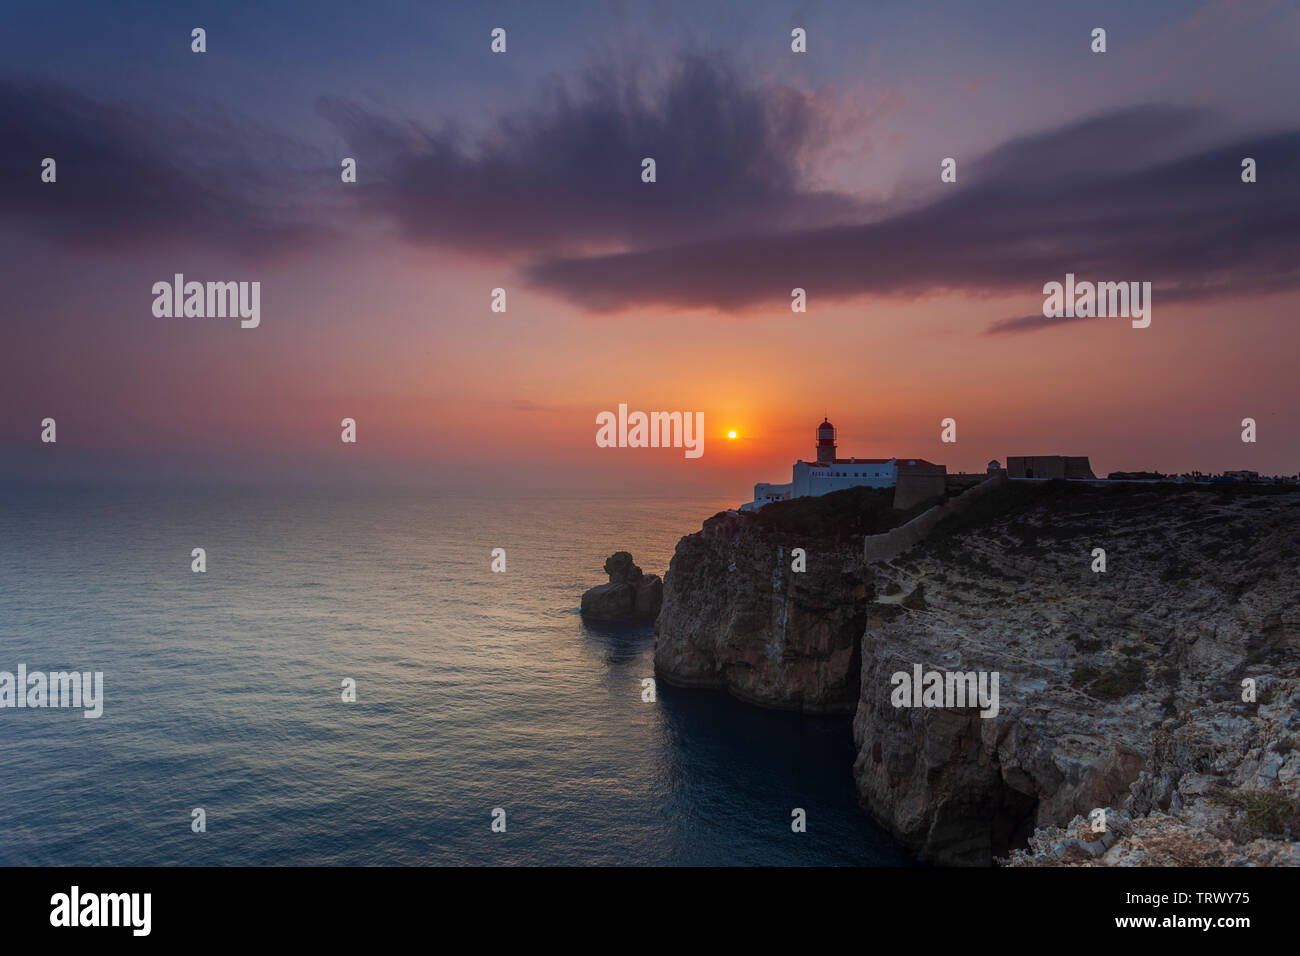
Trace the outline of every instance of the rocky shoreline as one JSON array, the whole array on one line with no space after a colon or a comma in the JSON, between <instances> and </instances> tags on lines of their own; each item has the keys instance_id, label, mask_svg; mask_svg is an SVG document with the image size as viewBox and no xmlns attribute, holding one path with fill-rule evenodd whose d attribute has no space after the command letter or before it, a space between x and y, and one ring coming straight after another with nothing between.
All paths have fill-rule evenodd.
<instances>
[{"instance_id":1,"label":"rocky shoreline","mask_svg":"<svg viewBox=\"0 0 1300 956\"><path fill-rule=\"evenodd\" d=\"M721 687L749 703L805 712L852 714L857 756L852 769L863 808L921 857L944 864L1135 865L1179 857L1206 863L1295 863L1300 823L1300 752L1294 749L1300 699L1299 494L1288 489L1137 485L1096 486L1055 482L1002 485L921 522L929 507L894 513L889 490L860 489L770 505L755 513L724 512L680 541L665 579L655 647L655 674L672 685ZM975 707L895 707L891 676L917 666L944 671L998 673L1001 699L995 716L981 717ZM872 545L924 527L907 549L872 549ZM1106 571L1094 571L1096 548L1105 549ZM1107 830L1094 830L1099 810L1106 810ZM1244 700L1246 679L1254 681L1255 700Z\"/></svg>"}]
</instances>

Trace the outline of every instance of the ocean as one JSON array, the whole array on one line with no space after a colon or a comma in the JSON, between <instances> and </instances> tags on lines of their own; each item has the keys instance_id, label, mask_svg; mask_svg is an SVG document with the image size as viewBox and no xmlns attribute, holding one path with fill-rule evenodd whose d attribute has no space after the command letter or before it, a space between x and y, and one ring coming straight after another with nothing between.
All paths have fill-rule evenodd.
<instances>
[{"instance_id":1,"label":"ocean","mask_svg":"<svg viewBox=\"0 0 1300 956\"><path fill-rule=\"evenodd\" d=\"M103 715L87 720L79 709L0 709L0 865L914 865L914 858L859 812L851 776L853 753L849 721L758 710L719 693L659 687L655 703L642 701L642 679L653 676L651 628L587 626L576 611L582 590L604 582L603 560L615 550L629 550L646 573L664 573L678 539L733 502L711 499L485 499L393 492L221 487L0 485L0 671L103 671ZM206 549L206 573L191 572L192 548ZM792 809L806 810L807 833L791 832ZM492 549L506 551L506 573L490 572ZM342 702L344 679L356 681L356 703ZM204 810L206 832L192 832L194 809ZM505 810L505 833L491 829L496 808Z\"/></svg>"}]
</instances>

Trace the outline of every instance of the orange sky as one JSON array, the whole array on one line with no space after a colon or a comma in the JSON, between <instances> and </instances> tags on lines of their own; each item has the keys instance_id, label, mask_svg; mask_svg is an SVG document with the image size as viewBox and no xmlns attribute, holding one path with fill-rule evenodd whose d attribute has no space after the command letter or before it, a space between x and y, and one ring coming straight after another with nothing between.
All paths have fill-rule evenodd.
<instances>
[{"instance_id":1,"label":"orange sky","mask_svg":"<svg viewBox=\"0 0 1300 956\"><path fill-rule=\"evenodd\" d=\"M650 13L592 2L553 10L508 4L518 41L507 59L489 52L475 12L448 11L434 29L404 8L357 11L323 3L308 26L289 10L225 11L221 52L203 59L171 44L167 22L126 25L90 3L61 21L26 12L0 38L12 75L0 79L0 272L6 297L0 364L0 478L109 478L399 482L458 493L720 494L746 501L756 481L785 482L824 414L839 428L841 456L918 456L965 471L1017 454L1088 455L1095 470L1300 472L1300 391L1295 386L1300 248L1295 5L1263 0L1099 4L1114 43L1104 57L1089 50L1093 14L1054 4L828 5L806 11L809 53L788 53L790 5L726 1L708 7L664 1ZM1109 318L990 334L990 325L1042 314L1042 284L1071 270L1090 280L1149 280L1157 287L1150 329ZM151 286L180 272L192 281L261 281L262 325L243 331L236 320L153 318ZM595 415L624 403L634 410L705 413L705 456L693 461L674 449L598 449ZM59 154L58 184L39 181L39 157ZM1246 150L1259 159L1259 181L1243 184L1238 166ZM341 182L339 156L359 156L357 183ZM939 159L959 156L957 182L939 182ZM808 312L791 313L787 288L807 288ZM343 417L358 420L358 445L338 441ZM642 183L640 161L657 154L661 178ZM58 445L39 443L43 418L58 420ZM1258 443L1239 441L1244 417L1258 421ZM939 442L942 419L957 420L957 443ZM495 287L507 289L507 312L488 308ZM350 52L343 72L321 51Z\"/></svg>"},{"instance_id":2,"label":"orange sky","mask_svg":"<svg viewBox=\"0 0 1300 956\"><path fill-rule=\"evenodd\" d=\"M57 413L61 453L91 450L109 475L140 459L158 474L395 481L437 485L461 492L495 489L613 493L720 493L743 499L755 481L785 481L795 458L811 458L814 426L825 413L838 426L843 457L921 456L959 470L977 470L1010 454L1086 454L1096 470L1247 468L1295 473L1297 392L1289 387L1296 298L1278 295L1233 303L1155 306L1151 328L1138 330L1117 319L1020 335L986 335L989 320L1031 310L1033 302L951 296L824 303L812 294L807 315L770 308L739 313L636 311L594 316L508 283L508 312L489 312L487 291L503 279L492 267L446 256L421 279L410 253L398 253L323 289L290 271L264 297L272 317L254 331L216 320L158 320L133 316L88 337L83 323L34 327L60 371L9 397L25 424ZM623 403L640 410L704 411L705 455L690 461L678 449L603 449L595 447L595 415ZM1261 425L1256 446L1239 442L1240 420L1249 414ZM338 423L345 416L358 420L359 444L341 444ZM958 443L939 442L940 420L957 419ZM125 352L121 362L106 368L100 358L110 347ZM439 282L449 272L458 276L454 293Z\"/></svg>"}]
</instances>

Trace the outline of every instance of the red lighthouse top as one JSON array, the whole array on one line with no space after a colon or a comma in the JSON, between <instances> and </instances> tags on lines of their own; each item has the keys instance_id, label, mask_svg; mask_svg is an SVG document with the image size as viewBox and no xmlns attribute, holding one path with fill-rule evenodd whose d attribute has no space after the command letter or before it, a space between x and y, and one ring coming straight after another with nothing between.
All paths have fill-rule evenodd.
<instances>
[{"instance_id":1,"label":"red lighthouse top","mask_svg":"<svg viewBox=\"0 0 1300 956\"><path fill-rule=\"evenodd\" d=\"M836 458L836 429L826 418L817 428L818 438L816 448L816 459L818 463L825 464L834 462Z\"/></svg>"}]
</instances>

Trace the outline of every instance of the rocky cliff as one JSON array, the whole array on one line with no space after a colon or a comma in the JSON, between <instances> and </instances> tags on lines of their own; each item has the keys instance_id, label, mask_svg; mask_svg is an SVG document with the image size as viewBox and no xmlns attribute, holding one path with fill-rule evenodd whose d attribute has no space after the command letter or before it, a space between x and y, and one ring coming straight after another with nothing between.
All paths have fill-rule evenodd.
<instances>
[{"instance_id":1,"label":"rocky cliff","mask_svg":"<svg viewBox=\"0 0 1300 956\"><path fill-rule=\"evenodd\" d=\"M664 604L657 623L655 673L673 685L723 687L738 698L760 705L816 713L852 713L857 705L861 640L873 595L872 576L862 555L863 534L885 530L912 514L892 512L892 492L871 489L854 489L831 496L772 504L756 513L724 512L706 521L701 531L679 541L664 581Z\"/></svg>"},{"instance_id":2,"label":"rocky cliff","mask_svg":"<svg viewBox=\"0 0 1300 956\"><path fill-rule=\"evenodd\" d=\"M1292 758L1300 731L1300 679L1266 680L1256 702L1227 701L1209 704L1179 714L1151 734L1152 756L1122 804L1072 818L1066 826L1049 825L1035 830L1026 849L1015 850L1007 862L1012 866L1300 866L1300 769Z\"/></svg>"},{"instance_id":3,"label":"rocky cliff","mask_svg":"<svg viewBox=\"0 0 1300 956\"><path fill-rule=\"evenodd\" d=\"M1036 841L1018 863L1074 862L1056 850L1095 809L1108 809L1117 829L1089 862L1132 861L1132 834L1144 827L1195 827L1212 819L1220 848L1206 857L1234 862L1290 859L1297 833L1289 824L1300 807L1300 754L1292 744L1293 683L1300 675L1300 608L1295 583L1300 572L1300 494L1292 490L1161 485L1094 486L1056 483L1008 485L940 524L913 548L887 560L865 560L862 535L886 530L862 498L824 497L822 510L720 515L680 543L667 577L655 656L657 671L672 683L722 685L746 700L791 709L853 712L858 755L853 770L864 809L924 857L943 863L983 865ZM893 674L927 670L999 674L997 716L981 717L974 707L895 707ZM790 551L805 548L808 571L792 572ZM1256 701L1242 701L1246 677L1256 681Z\"/></svg>"}]
</instances>

